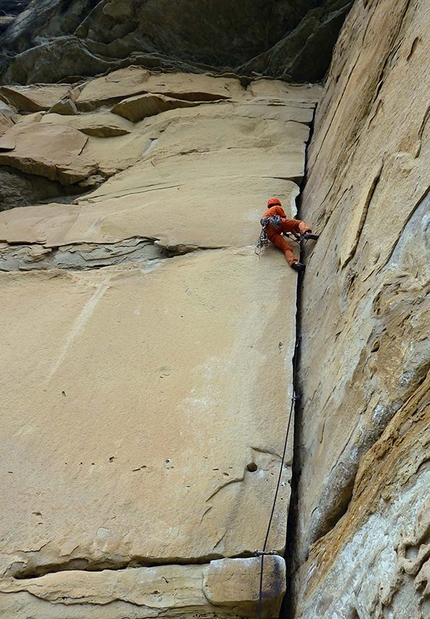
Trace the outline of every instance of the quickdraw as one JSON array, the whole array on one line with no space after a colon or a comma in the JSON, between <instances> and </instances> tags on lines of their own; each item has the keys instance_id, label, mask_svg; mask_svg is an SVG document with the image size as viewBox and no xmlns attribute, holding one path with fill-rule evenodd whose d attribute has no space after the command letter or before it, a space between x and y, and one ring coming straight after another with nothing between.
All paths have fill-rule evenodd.
<instances>
[{"instance_id":1,"label":"quickdraw","mask_svg":"<svg viewBox=\"0 0 430 619\"><path fill-rule=\"evenodd\" d=\"M264 247L268 246L269 242L269 241L263 228L261 231L255 247L254 253L259 257L260 257L261 251Z\"/></svg>"}]
</instances>

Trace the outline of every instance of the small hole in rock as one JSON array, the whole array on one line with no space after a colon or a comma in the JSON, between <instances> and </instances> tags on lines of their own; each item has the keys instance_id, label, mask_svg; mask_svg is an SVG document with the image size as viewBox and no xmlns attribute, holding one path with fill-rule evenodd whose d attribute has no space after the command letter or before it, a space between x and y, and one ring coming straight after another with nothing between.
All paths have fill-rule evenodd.
<instances>
[{"instance_id":1,"label":"small hole in rock","mask_svg":"<svg viewBox=\"0 0 430 619\"><path fill-rule=\"evenodd\" d=\"M258 470L258 466L253 462L250 463L246 466L248 467L246 467L249 472L256 472Z\"/></svg>"}]
</instances>

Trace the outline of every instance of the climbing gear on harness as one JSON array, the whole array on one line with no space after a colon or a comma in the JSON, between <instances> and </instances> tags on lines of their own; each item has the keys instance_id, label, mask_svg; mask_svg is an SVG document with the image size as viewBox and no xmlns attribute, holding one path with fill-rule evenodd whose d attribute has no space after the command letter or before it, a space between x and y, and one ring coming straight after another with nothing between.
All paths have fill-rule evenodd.
<instances>
[{"instance_id":1,"label":"climbing gear on harness","mask_svg":"<svg viewBox=\"0 0 430 619\"><path fill-rule=\"evenodd\" d=\"M305 268L306 268L304 264L299 262L295 262L291 264L291 268L300 273L300 272L304 272Z\"/></svg>"},{"instance_id":2,"label":"climbing gear on harness","mask_svg":"<svg viewBox=\"0 0 430 619\"><path fill-rule=\"evenodd\" d=\"M266 216L260 219L260 224L262 227L258 240L255 247L254 253L259 256L262 248L267 246L269 243L265 230L269 224L274 226L278 230L281 226L281 217L277 215L272 216Z\"/></svg>"},{"instance_id":3,"label":"climbing gear on harness","mask_svg":"<svg viewBox=\"0 0 430 619\"><path fill-rule=\"evenodd\" d=\"M278 215L273 215L271 216L265 216L261 218L260 223L260 224L264 230L269 224L274 226L277 230L281 227L282 221L280 216Z\"/></svg>"},{"instance_id":4,"label":"climbing gear on harness","mask_svg":"<svg viewBox=\"0 0 430 619\"><path fill-rule=\"evenodd\" d=\"M263 228L261 231L255 247L254 253L259 257L260 257L261 249L269 245L269 241Z\"/></svg>"}]
</instances>

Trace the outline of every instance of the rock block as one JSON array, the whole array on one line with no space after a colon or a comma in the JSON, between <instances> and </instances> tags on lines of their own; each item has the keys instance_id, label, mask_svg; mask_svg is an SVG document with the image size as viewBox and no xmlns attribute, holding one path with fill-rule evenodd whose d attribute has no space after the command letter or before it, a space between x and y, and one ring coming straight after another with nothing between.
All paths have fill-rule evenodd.
<instances>
[{"instance_id":1,"label":"rock block","mask_svg":"<svg viewBox=\"0 0 430 619\"><path fill-rule=\"evenodd\" d=\"M35 85L21 86L17 85L11 86L0 86L0 97L4 98L20 112L37 112L50 109L59 99L64 97L71 89L70 85L66 84L41 85L33 84Z\"/></svg>"},{"instance_id":2,"label":"rock block","mask_svg":"<svg viewBox=\"0 0 430 619\"><path fill-rule=\"evenodd\" d=\"M66 185L75 183L88 177L96 168L95 163L90 161L82 152L89 138L79 131L70 127L49 125L38 122L30 122L28 123L19 123L7 131L0 139L0 163L37 176L44 176L51 180L58 181ZM2 152L2 145L8 151L14 141L15 147L8 152Z\"/></svg>"},{"instance_id":3,"label":"rock block","mask_svg":"<svg viewBox=\"0 0 430 619\"><path fill-rule=\"evenodd\" d=\"M171 565L152 567L139 567L97 572L79 571L63 571L18 581L3 581L0 587L0 610L10 616L21 612L23 599L29 600L25 606L35 619L48 616L53 619L65 616L82 619L96 612L110 619L122 619L125 615L130 618L178 616L193 618L196 614L228 617L234 608L235 616L247 617L255 614L258 599L261 563L259 558L218 560L202 565ZM281 599L285 591L285 565L281 556L266 557L263 573L263 595L261 616L266 619L278 617ZM228 581L228 593L224 596L219 594Z\"/></svg>"},{"instance_id":4,"label":"rock block","mask_svg":"<svg viewBox=\"0 0 430 619\"><path fill-rule=\"evenodd\" d=\"M182 100L171 97L167 97L163 95L146 94L128 98L119 103L112 108L112 112L121 116L132 122L137 122L147 117L155 115L168 110L184 107L192 107L199 103L197 102Z\"/></svg>"},{"instance_id":5,"label":"rock block","mask_svg":"<svg viewBox=\"0 0 430 619\"><path fill-rule=\"evenodd\" d=\"M260 584L261 566L263 577L261 591L262 600L266 601L266 610L268 600L277 605L284 594L286 585L285 562L282 557L275 555L264 556L262 563L261 558L237 559L223 559L212 561L206 571L203 587L204 592L208 600L216 606L225 606L236 607L248 603L258 604L260 593Z\"/></svg>"},{"instance_id":6,"label":"rock block","mask_svg":"<svg viewBox=\"0 0 430 619\"><path fill-rule=\"evenodd\" d=\"M105 112L103 113L84 114L75 116L71 115L63 115L52 113L46 114L41 120L41 124L46 124L67 126L78 130L87 135L104 138L121 136L130 134L134 127L125 119L120 118L115 114Z\"/></svg>"},{"instance_id":7,"label":"rock block","mask_svg":"<svg viewBox=\"0 0 430 619\"><path fill-rule=\"evenodd\" d=\"M228 78L220 79L206 75L176 73L155 75L140 67L130 65L130 67L112 72L105 76L91 80L83 88L76 101L78 108L87 111L107 103L144 93L151 93L191 101L206 101L224 99L230 99L233 95L240 96L243 90L238 79Z\"/></svg>"}]
</instances>

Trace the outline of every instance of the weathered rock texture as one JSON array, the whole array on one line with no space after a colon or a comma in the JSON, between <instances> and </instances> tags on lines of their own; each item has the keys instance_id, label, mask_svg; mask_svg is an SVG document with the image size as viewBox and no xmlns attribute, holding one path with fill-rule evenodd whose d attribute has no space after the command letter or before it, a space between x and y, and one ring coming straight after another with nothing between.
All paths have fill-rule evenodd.
<instances>
[{"instance_id":1,"label":"weathered rock texture","mask_svg":"<svg viewBox=\"0 0 430 619\"><path fill-rule=\"evenodd\" d=\"M173 3L169 0L33 0L25 11L13 22L0 40L4 78L4 82L30 83L37 81L57 81L76 75L90 76L133 63L151 68L155 67L200 72L205 64L215 68L236 67L248 75L255 72L302 81L322 79L328 68L334 43L352 0L269 0L178 0Z\"/></svg>"},{"instance_id":2,"label":"weathered rock texture","mask_svg":"<svg viewBox=\"0 0 430 619\"><path fill-rule=\"evenodd\" d=\"M259 260L254 251L261 213L270 194L279 195L292 215L304 166L304 151L319 87L289 86L280 81L258 80L244 89L238 80L173 74L152 75L137 66L85 83L76 91L55 93L42 85L1 91L21 111L0 141L2 164L70 186L87 180L96 173L111 177L94 191L70 204L54 203L16 208L0 213L1 328L5 338L0 370L8 414L2 417L2 494L0 615L42 619L112 619L181 616L254 616L257 608L261 562L253 553L263 545L280 472L280 490L266 548L276 554L264 560L263 617L276 617L285 588L284 546L290 491L292 435L283 467L281 461L292 393L292 360L295 338L295 311L284 317L286 307L294 308L297 275L288 267L281 252L268 248ZM179 103L157 114L144 114L141 99L150 93ZM46 111L57 108L56 97L73 102L68 114ZM126 109L130 120L113 112ZM37 100L40 111L27 109ZM125 134L111 133L120 126Z\"/></svg>"},{"instance_id":3,"label":"weathered rock texture","mask_svg":"<svg viewBox=\"0 0 430 619\"><path fill-rule=\"evenodd\" d=\"M219 232L207 223L207 217L217 210L219 195L212 189L202 208L202 193L209 177L214 188L222 184L232 198L236 191L245 209L257 190L259 196L265 196L272 178L301 180L304 172L304 146L308 136L315 100L321 87L299 87L276 81L261 80L253 82L245 89L236 78L219 79L205 75L153 74L139 67L128 67L70 89L67 85L0 87L0 94L20 115L0 111L5 121L4 133L0 138L0 162L3 166L2 209L29 204L39 199L85 192L122 170L127 171L91 197L91 205L103 195L104 208L110 208L113 217L122 217L124 230L127 226L125 214L120 215L119 205L134 219L128 230L130 238L136 236L137 232L158 238L173 226L177 231L185 222L181 214L174 216L161 228L150 201L142 203L141 192L164 188L164 197L180 204L178 191L187 194L187 208L193 208L195 225L186 232L198 247L202 231L214 230L211 246L221 247L229 243L224 234L237 238L243 231L234 227L235 216L227 208L223 218L233 224ZM255 219L243 221L250 243L255 235ZM141 218L140 209L146 210L146 224ZM35 199L31 201L31 186L35 187ZM116 242L120 238L111 235L108 242ZM89 210L84 204L76 210ZM297 194L297 185L289 184ZM73 237L73 242L85 239Z\"/></svg>"},{"instance_id":4,"label":"weathered rock texture","mask_svg":"<svg viewBox=\"0 0 430 619\"><path fill-rule=\"evenodd\" d=\"M429 328L430 162L429 116L430 86L429 43L430 7L427 1L357 1L338 43L326 90L317 114L316 128L309 156L308 180L303 196L302 213L322 234L309 258L303 295L301 327L303 342L300 372L303 394L300 430L301 474L298 489L298 538L295 545L296 566L302 566L296 579L297 618L413 619L430 617L428 546L429 516L429 444L428 373L430 358Z\"/></svg>"}]
</instances>

